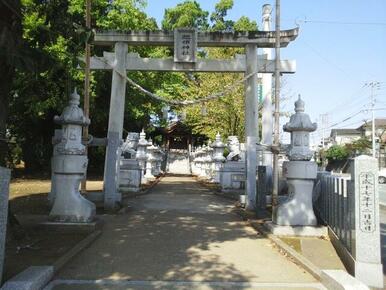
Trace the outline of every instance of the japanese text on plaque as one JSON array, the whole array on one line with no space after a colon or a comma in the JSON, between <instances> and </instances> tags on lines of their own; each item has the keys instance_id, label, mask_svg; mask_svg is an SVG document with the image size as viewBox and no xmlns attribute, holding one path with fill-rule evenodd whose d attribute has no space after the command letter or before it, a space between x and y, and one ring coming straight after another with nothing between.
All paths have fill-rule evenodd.
<instances>
[{"instance_id":1,"label":"japanese text on plaque","mask_svg":"<svg viewBox=\"0 0 386 290\"><path fill-rule=\"evenodd\" d=\"M375 229L375 188L375 177L373 173L364 172L359 175L359 197L360 227L361 231L367 233L372 233Z\"/></svg>"}]
</instances>

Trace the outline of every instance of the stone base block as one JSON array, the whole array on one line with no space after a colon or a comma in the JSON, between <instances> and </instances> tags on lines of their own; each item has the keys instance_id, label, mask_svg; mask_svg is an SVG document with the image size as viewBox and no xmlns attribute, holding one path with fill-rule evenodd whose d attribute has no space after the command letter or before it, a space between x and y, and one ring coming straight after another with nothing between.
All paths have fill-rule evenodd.
<instances>
[{"instance_id":1,"label":"stone base block","mask_svg":"<svg viewBox=\"0 0 386 290\"><path fill-rule=\"evenodd\" d=\"M52 231L67 233L81 232L82 233L90 233L95 231L101 228L103 224L101 220L95 220L95 221L87 223L80 223L60 222L56 222L46 221L39 223L39 227L46 228Z\"/></svg>"},{"instance_id":2,"label":"stone base block","mask_svg":"<svg viewBox=\"0 0 386 290\"><path fill-rule=\"evenodd\" d=\"M322 270L321 277L321 281L324 286L328 289L342 290L349 289L365 290L369 290L369 287L350 275L346 272L342 270Z\"/></svg>"},{"instance_id":3,"label":"stone base block","mask_svg":"<svg viewBox=\"0 0 386 290\"><path fill-rule=\"evenodd\" d=\"M360 262L356 261L355 264L355 277L365 284L372 287L377 288L384 289L383 286L384 285L383 280L384 279L382 269L382 265L381 263L377 264L372 263Z\"/></svg>"},{"instance_id":4,"label":"stone base block","mask_svg":"<svg viewBox=\"0 0 386 290\"><path fill-rule=\"evenodd\" d=\"M155 176L151 175L146 175L144 176L145 182L145 184L149 183L155 180L156 178Z\"/></svg>"},{"instance_id":5,"label":"stone base block","mask_svg":"<svg viewBox=\"0 0 386 290\"><path fill-rule=\"evenodd\" d=\"M135 193L140 191L140 187L132 187L124 186L120 186L119 190L121 191L119 192L126 193L135 192Z\"/></svg>"},{"instance_id":6,"label":"stone base block","mask_svg":"<svg viewBox=\"0 0 386 290\"><path fill-rule=\"evenodd\" d=\"M314 226L317 224L317 220L313 210L312 199L313 180L289 179L288 182L289 194L287 199L283 202L281 202L274 212L273 217L274 218L273 222L278 225L287 226Z\"/></svg>"},{"instance_id":7,"label":"stone base block","mask_svg":"<svg viewBox=\"0 0 386 290\"><path fill-rule=\"evenodd\" d=\"M39 290L43 288L52 278L54 274L54 266L31 266L22 272L18 274L6 282L0 290Z\"/></svg>"},{"instance_id":8,"label":"stone base block","mask_svg":"<svg viewBox=\"0 0 386 290\"><path fill-rule=\"evenodd\" d=\"M279 236L296 236L313 237L328 236L328 232L327 227L321 226L283 226L275 224L271 222L267 222L266 221L265 226L272 234Z\"/></svg>"},{"instance_id":9,"label":"stone base block","mask_svg":"<svg viewBox=\"0 0 386 290\"><path fill-rule=\"evenodd\" d=\"M93 192L89 191L84 194L84 197L88 200L95 203L96 202L103 202L104 200L104 192L102 191L95 191Z\"/></svg>"},{"instance_id":10,"label":"stone base block","mask_svg":"<svg viewBox=\"0 0 386 290\"><path fill-rule=\"evenodd\" d=\"M61 173L56 175L56 195L53 207L49 215L49 220L56 222L85 223L93 221L96 213L96 205L80 195L78 188L83 177L82 175Z\"/></svg>"}]
</instances>

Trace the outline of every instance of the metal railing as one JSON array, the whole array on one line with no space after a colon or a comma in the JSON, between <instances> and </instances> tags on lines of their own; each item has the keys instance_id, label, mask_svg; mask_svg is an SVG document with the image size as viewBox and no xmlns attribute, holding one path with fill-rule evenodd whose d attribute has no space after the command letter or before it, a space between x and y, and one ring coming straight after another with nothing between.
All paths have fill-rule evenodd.
<instances>
[{"instance_id":1,"label":"metal railing","mask_svg":"<svg viewBox=\"0 0 386 290\"><path fill-rule=\"evenodd\" d=\"M350 175L336 175L329 172L318 172L317 180L315 187L317 191L317 197L314 204L315 211L319 219L331 229L339 239L345 248L353 255L355 239L355 200L353 186L353 182Z\"/></svg>"}]
</instances>

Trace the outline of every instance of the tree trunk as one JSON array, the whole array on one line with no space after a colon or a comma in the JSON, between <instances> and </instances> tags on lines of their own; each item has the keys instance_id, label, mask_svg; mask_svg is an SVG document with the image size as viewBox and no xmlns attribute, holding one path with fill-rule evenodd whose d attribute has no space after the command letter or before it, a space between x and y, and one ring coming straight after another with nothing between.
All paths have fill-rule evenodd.
<instances>
[{"instance_id":1,"label":"tree trunk","mask_svg":"<svg viewBox=\"0 0 386 290\"><path fill-rule=\"evenodd\" d=\"M21 9L20 0L9 1L9 0L0 1L0 165L5 166L7 154L6 129L9 107L9 98L12 82L15 72L15 68L17 61L18 51L22 41L21 16Z\"/></svg>"},{"instance_id":2,"label":"tree trunk","mask_svg":"<svg viewBox=\"0 0 386 290\"><path fill-rule=\"evenodd\" d=\"M5 166L8 148L6 140L6 125L8 116L9 102L9 95L11 87L10 84L12 81L13 74L10 68L0 59L0 74L1 78L0 85L0 166Z\"/></svg>"}]
</instances>

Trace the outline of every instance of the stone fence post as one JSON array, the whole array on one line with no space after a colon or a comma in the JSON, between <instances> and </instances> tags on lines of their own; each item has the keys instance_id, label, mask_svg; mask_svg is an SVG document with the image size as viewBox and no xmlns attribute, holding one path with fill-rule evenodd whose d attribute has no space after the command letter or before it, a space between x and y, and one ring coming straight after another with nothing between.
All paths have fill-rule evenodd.
<instances>
[{"instance_id":1,"label":"stone fence post","mask_svg":"<svg viewBox=\"0 0 386 290\"><path fill-rule=\"evenodd\" d=\"M355 158L352 162L351 169L355 200L355 230L354 247L353 251L355 262L355 277L369 286L383 288L383 277L381 259L380 230L379 203L378 178L378 159L368 156L363 155Z\"/></svg>"},{"instance_id":2,"label":"stone fence post","mask_svg":"<svg viewBox=\"0 0 386 290\"><path fill-rule=\"evenodd\" d=\"M7 223L8 212L9 190L10 174L10 170L2 167L0 167L0 287L2 283L3 267L4 267L5 245L6 237Z\"/></svg>"}]
</instances>

